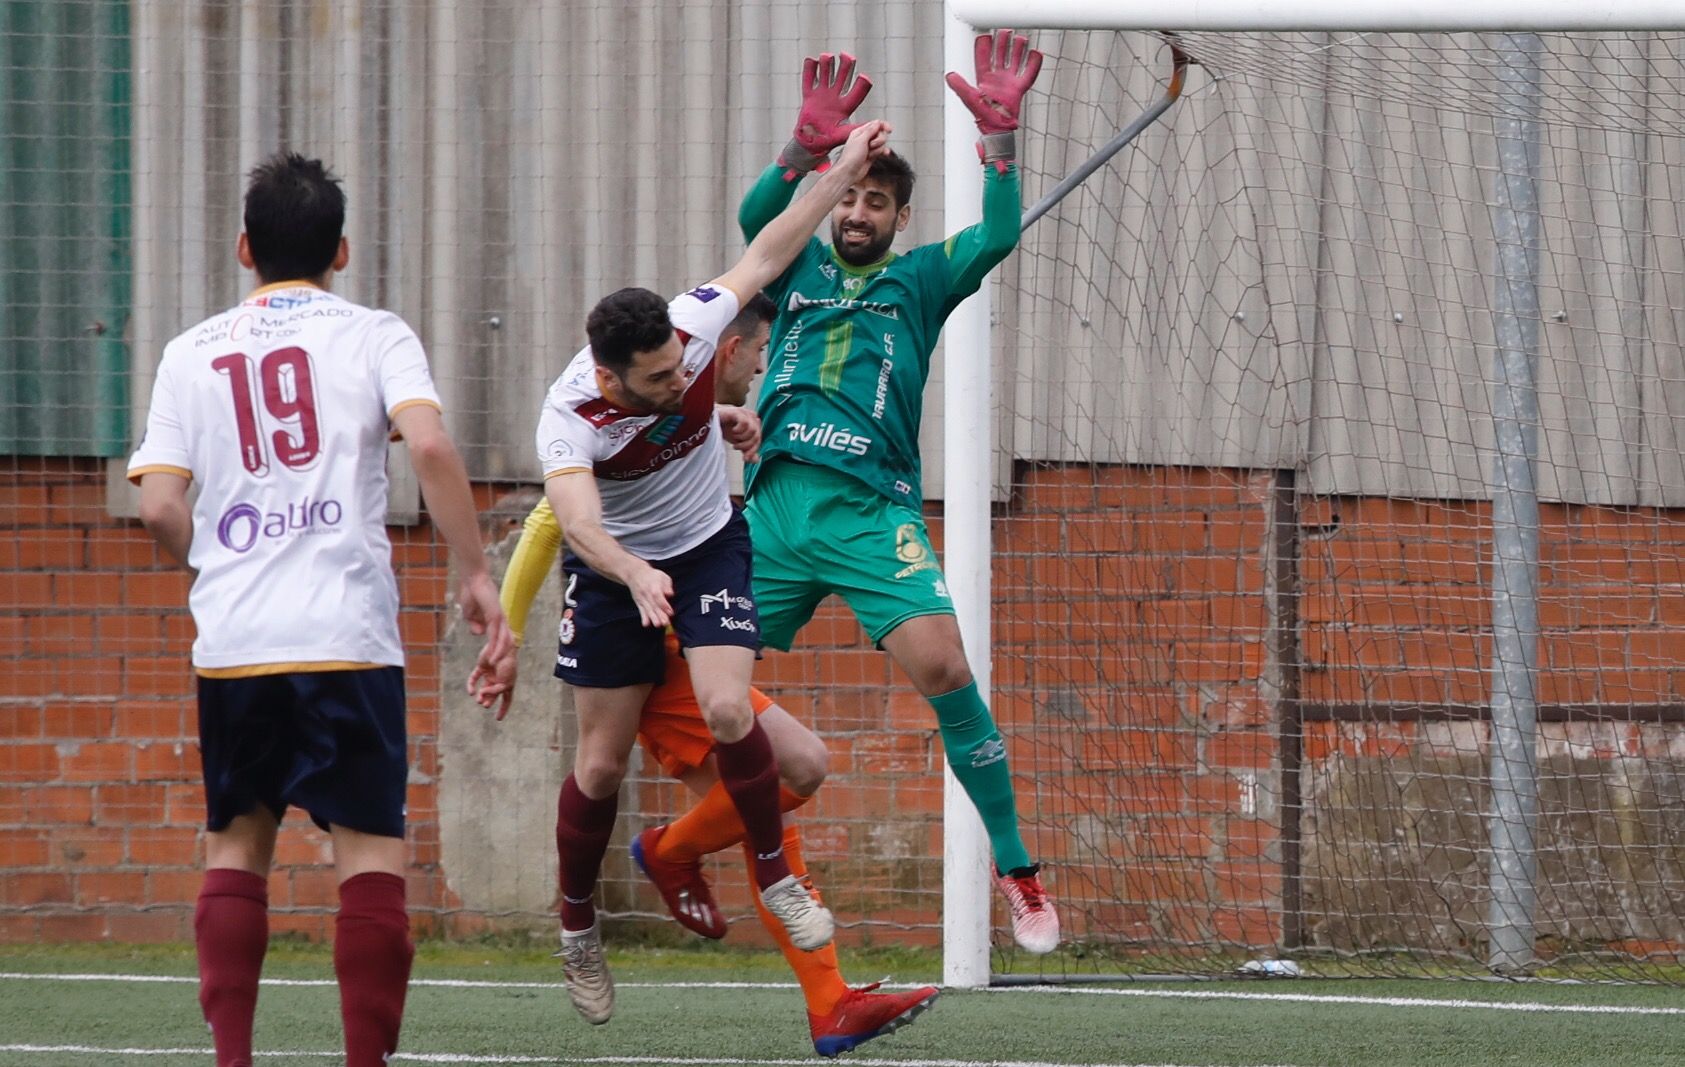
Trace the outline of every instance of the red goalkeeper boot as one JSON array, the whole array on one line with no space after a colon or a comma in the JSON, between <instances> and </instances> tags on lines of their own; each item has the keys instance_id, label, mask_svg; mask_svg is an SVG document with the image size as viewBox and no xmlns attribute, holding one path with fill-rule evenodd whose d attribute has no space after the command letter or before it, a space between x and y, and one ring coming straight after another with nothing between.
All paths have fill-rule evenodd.
<instances>
[{"instance_id":1,"label":"red goalkeeper boot","mask_svg":"<svg viewBox=\"0 0 1685 1067\"><path fill-rule=\"evenodd\" d=\"M683 926L706 938L721 939L727 935L728 927L714 899L709 885L699 863L675 863L659 860L656 855L657 844L667 827L657 826L644 831L633 842L630 849L632 857L640 869L659 892L674 919Z\"/></svg>"},{"instance_id":2,"label":"red goalkeeper boot","mask_svg":"<svg viewBox=\"0 0 1685 1067\"><path fill-rule=\"evenodd\" d=\"M875 993L880 983L874 983L865 987L849 990L830 1013L822 1017L809 1013L810 1030L816 1052L823 1057L833 1057L909 1024L932 1006L939 995L937 987L925 986L913 990Z\"/></svg>"}]
</instances>

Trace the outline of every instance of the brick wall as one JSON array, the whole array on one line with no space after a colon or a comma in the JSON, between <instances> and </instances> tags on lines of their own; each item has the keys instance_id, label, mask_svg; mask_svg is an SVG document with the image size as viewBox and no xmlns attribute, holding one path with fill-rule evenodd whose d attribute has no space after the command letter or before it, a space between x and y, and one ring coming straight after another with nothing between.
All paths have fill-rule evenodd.
<instances>
[{"instance_id":1,"label":"brick wall","mask_svg":"<svg viewBox=\"0 0 1685 1067\"><path fill-rule=\"evenodd\" d=\"M151 940L190 938L192 906L200 876L203 803L199 775L187 575L167 562L138 522L113 520L106 514L104 460L0 459L0 630L8 649L0 675L0 939L21 941L101 938ZM391 529L404 609L400 622L409 651L409 729L415 775L407 798L416 870L410 874L410 898L422 912L440 910L448 898L437 865L436 758L439 656L435 650L447 588L445 554L427 526ZM326 837L294 813L282 835L270 888L274 930L320 936L327 931L335 895ZM498 495L495 487L476 488L482 507Z\"/></svg>"},{"instance_id":2,"label":"brick wall","mask_svg":"<svg viewBox=\"0 0 1685 1067\"><path fill-rule=\"evenodd\" d=\"M1363 883L1372 905L1352 905L1317 864L1340 812L1312 790L1301 813L1280 723L1304 715L1301 774L1313 785L1342 759L1418 759L1436 745L1479 756L1480 736L1454 733L1484 700L1486 511L1479 505L1362 499L1297 500L1276 472L1072 466L1023 469L996 523L994 707L1011 744L1032 851L1045 860L1075 935L1174 952L1279 942L1299 815L1309 819L1302 891L1312 941L1326 912L1385 912L1386 879ZM140 526L105 516L103 466L92 461L0 460L0 630L10 649L0 683L0 940L187 938L198 880L200 810L184 577L165 565ZM866 920L849 936L931 940L940 921L941 747L931 714L840 606L826 604L794 653L768 655L756 681L828 740L833 776L803 816L808 853L838 913ZM1659 708L1685 699L1685 513L1561 507L1544 509L1541 702ZM466 913L448 888L439 845L439 722L460 679L440 679L447 585L445 558L427 525L393 530L410 655L412 901L422 924L461 934L524 918ZM295 817L284 832L271 888L276 930L324 935L334 899L325 838ZM1682 746L1677 726L1636 720L1615 725L1547 722L1544 741L1592 758L1674 759ZM674 785L641 781L633 794L638 812L671 812L684 800ZM728 906L746 905L732 856L716 877ZM506 537L519 510L505 507L487 536ZM504 487L478 487L482 508L510 499ZM629 878L621 856L608 876Z\"/></svg>"}]
</instances>

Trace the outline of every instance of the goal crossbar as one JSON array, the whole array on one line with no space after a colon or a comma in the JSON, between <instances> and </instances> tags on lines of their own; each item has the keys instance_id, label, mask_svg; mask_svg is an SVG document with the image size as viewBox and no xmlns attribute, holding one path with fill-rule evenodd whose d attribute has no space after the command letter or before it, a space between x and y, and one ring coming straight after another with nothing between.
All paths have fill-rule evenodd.
<instances>
[{"instance_id":1,"label":"goal crossbar","mask_svg":"<svg viewBox=\"0 0 1685 1067\"><path fill-rule=\"evenodd\" d=\"M1320 0L1189 0L1172 13L1163 4L1141 0L1055 0L1026 6L1021 0L948 0L951 14L974 28L1154 30L1246 32L1308 32L1331 31L1392 32L1576 32L1685 30L1685 6L1674 0L1487 0L1471 3L1454 0L1430 0L1409 4L1361 4Z\"/></svg>"}]
</instances>

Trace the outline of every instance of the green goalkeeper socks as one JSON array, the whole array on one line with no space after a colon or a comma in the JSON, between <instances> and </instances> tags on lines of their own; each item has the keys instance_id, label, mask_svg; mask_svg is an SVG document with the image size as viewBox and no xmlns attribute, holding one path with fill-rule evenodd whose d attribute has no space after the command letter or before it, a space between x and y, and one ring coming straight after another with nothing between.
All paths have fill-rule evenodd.
<instances>
[{"instance_id":1,"label":"green goalkeeper socks","mask_svg":"<svg viewBox=\"0 0 1685 1067\"><path fill-rule=\"evenodd\" d=\"M990 840L997 871L1007 872L1032 865L1020 834L1005 744L974 681L961 689L927 698L936 712L950 767L979 812Z\"/></svg>"}]
</instances>

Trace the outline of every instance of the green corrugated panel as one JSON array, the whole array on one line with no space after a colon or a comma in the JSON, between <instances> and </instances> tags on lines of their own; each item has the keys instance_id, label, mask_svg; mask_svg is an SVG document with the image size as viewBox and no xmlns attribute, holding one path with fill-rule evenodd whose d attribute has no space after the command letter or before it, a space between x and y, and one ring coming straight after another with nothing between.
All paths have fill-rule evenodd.
<instances>
[{"instance_id":1,"label":"green corrugated panel","mask_svg":"<svg viewBox=\"0 0 1685 1067\"><path fill-rule=\"evenodd\" d=\"M0 455L121 455L129 448L127 328L130 311L130 53L128 0L62 0L54 2L0 0Z\"/></svg>"}]
</instances>

